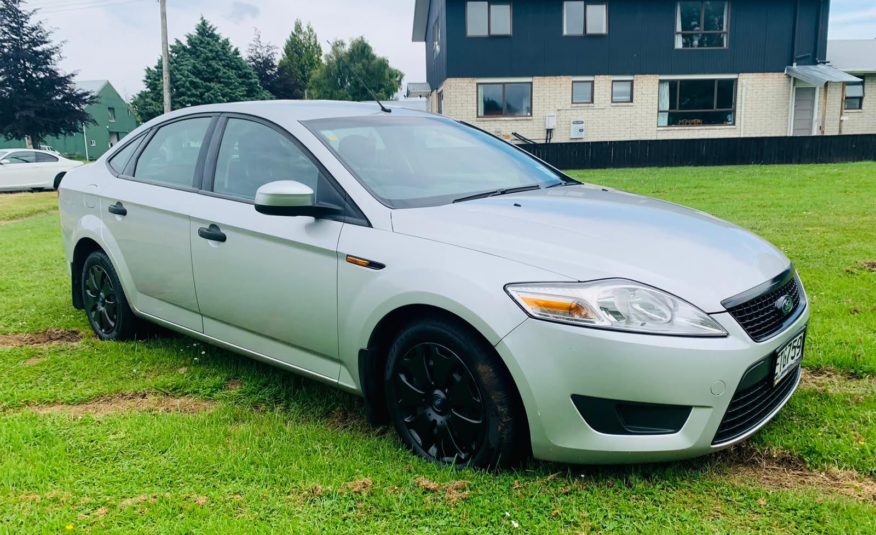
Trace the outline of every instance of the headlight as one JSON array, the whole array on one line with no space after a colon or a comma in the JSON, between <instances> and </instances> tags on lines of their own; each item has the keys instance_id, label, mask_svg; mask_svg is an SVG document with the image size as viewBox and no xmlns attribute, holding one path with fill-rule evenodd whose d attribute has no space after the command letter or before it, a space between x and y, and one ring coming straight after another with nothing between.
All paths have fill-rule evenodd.
<instances>
[{"instance_id":1,"label":"headlight","mask_svg":"<svg viewBox=\"0 0 876 535\"><path fill-rule=\"evenodd\" d=\"M715 337L726 336L727 332L708 315L696 307L666 292L632 281L621 279L607 279L584 283L554 283L512 284L505 287L510 296L531 316L535 318L575 325L631 332L683 336L704 336Z\"/></svg>"}]
</instances>

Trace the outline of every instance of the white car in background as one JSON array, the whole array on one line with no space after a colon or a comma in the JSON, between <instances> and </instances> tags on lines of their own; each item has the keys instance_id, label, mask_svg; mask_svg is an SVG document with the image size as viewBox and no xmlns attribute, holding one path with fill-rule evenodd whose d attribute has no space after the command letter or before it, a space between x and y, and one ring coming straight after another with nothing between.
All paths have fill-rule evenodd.
<instances>
[{"instance_id":1,"label":"white car in background","mask_svg":"<svg viewBox=\"0 0 876 535\"><path fill-rule=\"evenodd\" d=\"M0 149L0 191L23 191L37 189L43 189L50 190L55 189L63 176L69 170L82 165L81 162L64 158L58 154L46 150L24 149Z\"/></svg>"}]
</instances>

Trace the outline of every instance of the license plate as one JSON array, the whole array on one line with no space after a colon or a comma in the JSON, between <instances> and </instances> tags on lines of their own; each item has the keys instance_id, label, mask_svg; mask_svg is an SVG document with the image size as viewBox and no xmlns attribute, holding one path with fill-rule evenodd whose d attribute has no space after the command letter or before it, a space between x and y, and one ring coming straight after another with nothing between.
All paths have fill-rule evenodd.
<instances>
[{"instance_id":1,"label":"license plate","mask_svg":"<svg viewBox=\"0 0 876 535\"><path fill-rule=\"evenodd\" d=\"M804 342L806 332L804 330L784 346L777 350L777 355L774 374L774 384L776 384L799 365L802 359L803 354Z\"/></svg>"}]
</instances>

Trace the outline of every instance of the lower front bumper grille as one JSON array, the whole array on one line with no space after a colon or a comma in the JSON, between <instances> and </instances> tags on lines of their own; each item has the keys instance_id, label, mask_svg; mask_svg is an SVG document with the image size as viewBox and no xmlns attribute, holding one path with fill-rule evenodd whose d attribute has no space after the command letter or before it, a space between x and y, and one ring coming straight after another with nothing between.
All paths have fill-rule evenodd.
<instances>
[{"instance_id":1,"label":"lower front bumper grille","mask_svg":"<svg viewBox=\"0 0 876 535\"><path fill-rule=\"evenodd\" d=\"M798 381L802 370L799 366L774 385L771 371L774 363L774 357L770 356L751 367L743 378L733 398L713 440L712 446L730 441L743 435L760 424L790 395ZM758 376L752 384L753 375Z\"/></svg>"}]
</instances>

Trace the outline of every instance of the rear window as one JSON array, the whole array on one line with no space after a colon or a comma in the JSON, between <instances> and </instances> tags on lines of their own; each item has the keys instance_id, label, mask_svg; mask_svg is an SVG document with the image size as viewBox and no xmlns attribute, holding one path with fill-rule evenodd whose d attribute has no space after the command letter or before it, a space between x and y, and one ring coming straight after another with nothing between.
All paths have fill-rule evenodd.
<instances>
[{"instance_id":1,"label":"rear window","mask_svg":"<svg viewBox=\"0 0 876 535\"><path fill-rule=\"evenodd\" d=\"M35 162L40 163L53 163L58 162L58 158L52 155L45 153L40 152L36 152Z\"/></svg>"}]
</instances>

